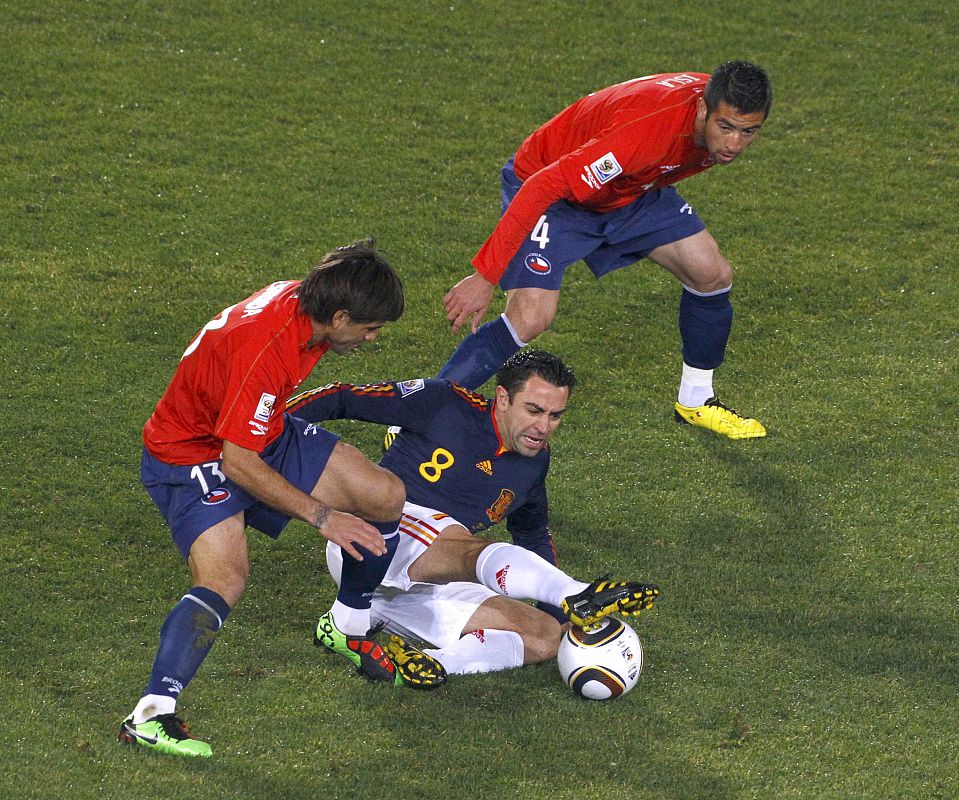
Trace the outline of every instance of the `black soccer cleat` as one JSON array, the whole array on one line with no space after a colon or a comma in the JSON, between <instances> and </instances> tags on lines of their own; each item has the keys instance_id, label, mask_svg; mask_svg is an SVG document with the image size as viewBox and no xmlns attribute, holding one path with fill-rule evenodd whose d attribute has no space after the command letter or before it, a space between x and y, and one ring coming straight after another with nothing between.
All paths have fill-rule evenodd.
<instances>
[{"instance_id":1,"label":"black soccer cleat","mask_svg":"<svg viewBox=\"0 0 959 800\"><path fill-rule=\"evenodd\" d=\"M649 608L661 593L657 586L632 582L611 582L608 575L594 581L582 591L563 600L562 607L576 626L587 627L594 625L605 617L612 614L635 615Z\"/></svg>"}]
</instances>

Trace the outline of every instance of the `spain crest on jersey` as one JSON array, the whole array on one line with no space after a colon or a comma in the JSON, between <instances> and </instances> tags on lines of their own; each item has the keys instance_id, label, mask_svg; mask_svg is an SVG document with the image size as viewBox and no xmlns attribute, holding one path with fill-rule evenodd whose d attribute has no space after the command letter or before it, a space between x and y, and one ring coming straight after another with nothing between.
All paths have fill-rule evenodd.
<instances>
[{"instance_id":1,"label":"spain crest on jersey","mask_svg":"<svg viewBox=\"0 0 959 800\"><path fill-rule=\"evenodd\" d=\"M495 502L486 511L487 516L493 525L500 522L506 514L515 497L515 493L509 489L503 488Z\"/></svg>"}]
</instances>

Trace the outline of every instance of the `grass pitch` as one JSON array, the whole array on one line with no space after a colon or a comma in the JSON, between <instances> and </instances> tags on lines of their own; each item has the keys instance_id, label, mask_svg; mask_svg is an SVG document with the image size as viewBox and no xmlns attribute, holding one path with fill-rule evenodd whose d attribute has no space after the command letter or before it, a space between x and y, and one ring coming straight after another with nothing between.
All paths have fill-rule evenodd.
<instances>
[{"instance_id":1,"label":"grass pitch","mask_svg":"<svg viewBox=\"0 0 959 800\"><path fill-rule=\"evenodd\" d=\"M957 312L956 9L936 2L880 2L649 6L633 3L157 3L4 3L0 41L0 276L0 387L5 403L0 460L0 793L5 797L359 798L367 796L575 798L952 798L959 795L957 669ZM453 349L440 302L498 218L498 168L533 128L585 92L639 75L684 68L706 71L730 57L763 63L775 83L774 110L756 145L729 170L715 169L680 185L734 264L736 324L717 384L725 400L768 425L767 440L734 443L675 425L669 418L679 370L675 282L649 264L594 281L581 264L569 271L555 328L537 341L575 366L582 382L556 443L551 487L554 533L563 566L586 579L605 570L662 584L663 600L637 624L646 650L645 674L629 696L607 705L578 700L562 685L553 665L455 680L431 695L367 685L312 648L310 628L335 595L315 533L295 522L277 544L253 535L250 588L182 703L184 715L216 751L210 763L175 760L120 746L112 738L145 683L162 618L190 583L187 573L138 480L140 431L193 333L220 309L275 278L299 277L328 248L373 234L406 278L408 313L371 348L350 359L323 359L314 381L406 378L432 374ZM344 422L338 431L375 456L380 430Z\"/></svg>"}]
</instances>

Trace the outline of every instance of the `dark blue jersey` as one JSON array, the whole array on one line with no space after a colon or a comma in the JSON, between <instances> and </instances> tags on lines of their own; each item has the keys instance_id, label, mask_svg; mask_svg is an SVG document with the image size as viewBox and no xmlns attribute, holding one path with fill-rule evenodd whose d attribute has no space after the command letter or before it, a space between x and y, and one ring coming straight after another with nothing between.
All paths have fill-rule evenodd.
<instances>
[{"instance_id":1,"label":"dark blue jersey","mask_svg":"<svg viewBox=\"0 0 959 800\"><path fill-rule=\"evenodd\" d=\"M496 427L491 400L442 379L422 379L410 381L364 385L336 383L298 394L287 403L287 412L311 422L345 418L401 426L402 431L379 462L404 481L408 501L447 513L474 534L484 530L504 519L515 543L556 564L556 558L548 528L548 508L545 481L549 466L549 448L530 458L504 448Z\"/></svg>"}]
</instances>

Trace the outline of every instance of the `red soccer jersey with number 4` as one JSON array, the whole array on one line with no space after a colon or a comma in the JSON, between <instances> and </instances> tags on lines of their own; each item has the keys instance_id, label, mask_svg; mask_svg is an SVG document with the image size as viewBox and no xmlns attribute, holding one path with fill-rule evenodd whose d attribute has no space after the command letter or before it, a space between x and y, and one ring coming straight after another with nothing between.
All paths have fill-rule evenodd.
<instances>
[{"instance_id":1,"label":"red soccer jersey with number 4","mask_svg":"<svg viewBox=\"0 0 959 800\"><path fill-rule=\"evenodd\" d=\"M696 147L693 138L697 101L702 95L709 76L702 73L671 73L643 77L608 87L578 100L531 134L516 152L514 169L523 184L485 244L471 261L478 272L496 284L522 243L551 204L563 199L601 213L625 206L652 189L671 184L702 171L715 164L705 148Z\"/></svg>"},{"instance_id":2,"label":"red soccer jersey with number 4","mask_svg":"<svg viewBox=\"0 0 959 800\"><path fill-rule=\"evenodd\" d=\"M224 310L198 333L186 350L167 389L144 428L144 443L151 454L167 464L188 465L219 459L224 439L259 453L282 433L284 403L328 349L326 345L309 347L313 329L309 317L301 310L298 295L299 281L280 281L267 286L243 301Z\"/></svg>"}]
</instances>

